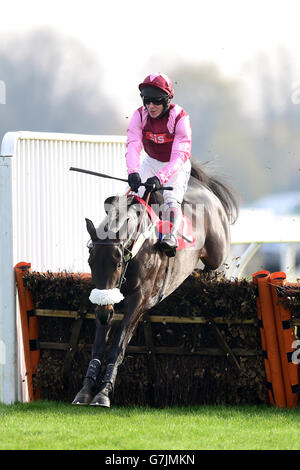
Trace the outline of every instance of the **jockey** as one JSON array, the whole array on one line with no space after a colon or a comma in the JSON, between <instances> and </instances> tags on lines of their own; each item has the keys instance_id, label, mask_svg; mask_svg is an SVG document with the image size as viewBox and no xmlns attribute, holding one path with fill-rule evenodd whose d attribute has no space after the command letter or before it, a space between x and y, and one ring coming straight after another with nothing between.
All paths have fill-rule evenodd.
<instances>
[{"instance_id":1,"label":"jockey","mask_svg":"<svg viewBox=\"0 0 300 470\"><path fill-rule=\"evenodd\" d=\"M144 105L135 111L130 121L127 131L127 147L126 160L129 186L133 192L138 192L141 197L144 191L140 187L141 182L146 182L146 189L158 189L164 186L170 186L174 189L163 191L164 205L164 217L173 224L171 232L163 235L161 245L167 256L175 256L177 244L177 235L182 219L181 205L191 172L191 128L189 116L179 105L171 103L174 93L172 82L164 73L155 73L147 76L139 86L140 94ZM141 164L140 158L142 147L147 155Z\"/></svg>"}]
</instances>

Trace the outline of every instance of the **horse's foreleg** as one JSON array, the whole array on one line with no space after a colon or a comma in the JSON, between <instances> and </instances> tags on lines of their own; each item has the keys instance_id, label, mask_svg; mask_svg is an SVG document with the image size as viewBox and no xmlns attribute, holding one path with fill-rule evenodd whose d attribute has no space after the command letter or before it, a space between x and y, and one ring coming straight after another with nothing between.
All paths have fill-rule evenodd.
<instances>
[{"instance_id":1,"label":"horse's foreleg","mask_svg":"<svg viewBox=\"0 0 300 470\"><path fill-rule=\"evenodd\" d=\"M96 310L96 333L92 353L92 358L90 362L84 379L82 388L77 394L72 404L81 405L88 405L92 400L99 386L101 371L101 363L105 350L107 338L111 327L110 322L112 312L107 315L98 315Z\"/></svg>"},{"instance_id":2,"label":"horse's foreleg","mask_svg":"<svg viewBox=\"0 0 300 470\"><path fill-rule=\"evenodd\" d=\"M107 366L106 371L100 386L100 391L93 398L90 403L90 405L101 406L106 407L110 407L110 395L113 390L117 374L118 364L117 363L109 362Z\"/></svg>"},{"instance_id":3,"label":"horse's foreleg","mask_svg":"<svg viewBox=\"0 0 300 470\"><path fill-rule=\"evenodd\" d=\"M96 405L106 407L110 407L110 396L113 390L116 379L118 367L123 361L127 346L131 339L138 323L141 310L136 307L131 306L129 314L124 313L124 316L112 347L108 355L107 366L105 374L100 385L100 391L93 399L89 405Z\"/></svg>"}]
</instances>

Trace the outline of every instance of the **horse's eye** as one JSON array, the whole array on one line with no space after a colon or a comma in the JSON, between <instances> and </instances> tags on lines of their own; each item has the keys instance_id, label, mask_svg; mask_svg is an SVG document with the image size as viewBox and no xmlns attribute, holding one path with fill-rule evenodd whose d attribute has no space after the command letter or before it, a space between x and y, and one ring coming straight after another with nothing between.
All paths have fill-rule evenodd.
<instances>
[{"instance_id":1,"label":"horse's eye","mask_svg":"<svg viewBox=\"0 0 300 470\"><path fill-rule=\"evenodd\" d=\"M120 268L122 265L122 263L120 262L118 263L117 264L117 268Z\"/></svg>"}]
</instances>

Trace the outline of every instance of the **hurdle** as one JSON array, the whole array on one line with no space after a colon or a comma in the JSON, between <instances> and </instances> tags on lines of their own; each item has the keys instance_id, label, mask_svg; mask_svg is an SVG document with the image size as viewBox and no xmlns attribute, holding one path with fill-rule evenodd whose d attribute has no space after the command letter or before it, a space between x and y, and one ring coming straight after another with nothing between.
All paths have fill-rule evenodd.
<instances>
[{"instance_id":1,"label":"hurdle","mask_svg":"<svg viewBox=\"0 0 300 470\"><path fill-rule=\"evenodd\" d=\"M146 369L140 369L141 376L149 375L149 383L159 386L160 380L151 362L154 357L159 361L170 360L174 356L181 361L181 373L191 357L194 361L192 367L214 369L217 357L222 370L218 372L223 381L230 373L231 379L240 391L236 396L237 401L245 398L243 388L247 380L246 390L253 390L253 396L272 406L283 408L295 408L298 403L298 365L295 360L295 329L300 323L299 302L293 308L293 315L283 302L292 307L291 296L300 297L300 283L289 284L285 280L285 274L281 272L270 274L267 270L253 274L253 281L222 280L211 282L202 278L200 273L194 272L179 290L179 296L182 300L182 312L178 300L175 307L171 296L141 320L136 342L128 347L128 357L146 357ZM85 358L92 346L93 337L91 320L96 321L93 305L82 315L81 309L82 301L88 297L92 284L91 275L82 273L30 273L30 263L17 263L16 273L21 270L20 277L25 274L24 283L18 282L21 317L25 318L25 329L23 337L27 337L25 347L29 358L27 370L28 395L31 401L36 400L32 388L37 356L32 360L31 352L35 354L41 350L41 360L36 381L41 387L42 398L55 399L69 392L68 381L72 369L72 384L80 371L83 351ZM181 332L175 345L175 332L170 345L156 339L170 334L170 329ZM35 327L33 342L30 336L30 321L33 317L40 326L41 337ZM190 334L187 348L182 342L182 325ZM294 294L278 293L277 284L288 288L293 287ZM58 395L52 395L51 380L58 385ZM121 312L115 311L114 322L122 321L123 316ZM205 330L208 335L204 343L195 338L202 337ZM60 334L53 338L51 328L55 327ZM276 319L277 309L283 309L280 313L280 318ZM51 392L45 390L47 379ZM36 305L32 305L32 294L36 300ZM276 292L275 302L272 297L274 288ZM67 291L74 292L71 297ZM280 341L280 334L285 341Z\"/></svg>"}]
</instances>

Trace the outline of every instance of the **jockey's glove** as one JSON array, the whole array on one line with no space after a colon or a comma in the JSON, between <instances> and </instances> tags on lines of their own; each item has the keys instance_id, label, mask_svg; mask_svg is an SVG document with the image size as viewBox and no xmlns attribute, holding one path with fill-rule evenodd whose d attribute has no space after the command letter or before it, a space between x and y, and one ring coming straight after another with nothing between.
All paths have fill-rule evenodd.
<instances>
[{"instance_id":1,"label":"jockey's glove","mask_svg":"<svg viewBox=\"0 0 300 470\"><path fill-rule=\"evenodd\" d=\"M145 185L146 189L150 191L155 189L156 190L160 189L162 185L158 177L157 176L153 176L153 177L148 178L145 183Z\"/></svg>"},{"instance_id":2,"label":"jockey's glove","mask_svg":"<svg viewBox=\"0 0 300 470\"><path fill-rule=\"evenodd\" d=\"M128 183L130 187L133 192L137 192L141 184L141 179L139 173L132 173L128 175Z\"/></svg>"}]
</instances>

